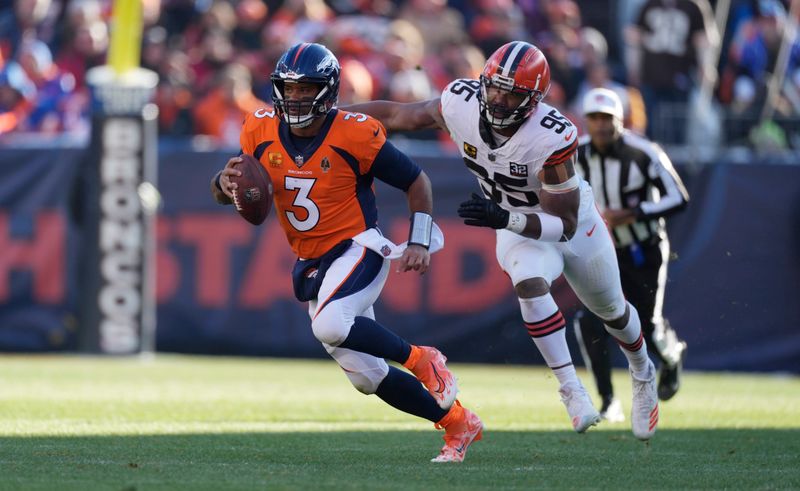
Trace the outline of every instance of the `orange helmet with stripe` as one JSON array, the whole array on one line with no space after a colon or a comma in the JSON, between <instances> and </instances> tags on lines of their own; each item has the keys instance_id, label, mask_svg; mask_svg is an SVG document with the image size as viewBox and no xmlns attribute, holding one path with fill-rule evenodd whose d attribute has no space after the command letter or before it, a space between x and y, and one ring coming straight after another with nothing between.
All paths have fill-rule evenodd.
<instances>
[{"instance_id":1,"label":"orange helmet with stripe","mask_svg":"<svg viewBox=\"0 0 800 491\"><path fill-rule=\"evenodd\" d=\"M543 53L536 47L529 43L521 41L514 41L504 45L495 51L487 61L480 77L481 87L479 94L480 114L482 119L495 128L504 128L520 124L533 112L537 105L546 95L550 86L550 72L549 65ZM523 100L516 108L490 102L487 92L489 88L495 88L524 96Z\"/></svg>"}]
</instances>

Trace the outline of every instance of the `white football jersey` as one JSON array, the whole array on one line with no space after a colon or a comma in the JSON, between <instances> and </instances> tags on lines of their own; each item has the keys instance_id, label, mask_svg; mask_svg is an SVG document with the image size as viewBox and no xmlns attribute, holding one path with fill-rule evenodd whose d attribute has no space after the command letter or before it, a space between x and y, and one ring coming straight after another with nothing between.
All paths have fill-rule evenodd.
<instances>
[{"instance_id":1,"label":"white football jersey","mask_svg":"<svg viewBox=\"0 0 800 491\"><path fill-rule=\"evenodd\" d=\"M459 79L449 84L441 94L441 112L453 141L457 144L466 165L477 178L485 195L500 204L504 209L528 213L541 210L538 195L542 187L538 175L545 165L557 163L572 157L577 146L578 131L571 121L553 107L541 102L510 139L494 149L484 138L493 138L487 135L482 136L478 97L480 86L479 80Z\"/></svg>"}]
</instances>

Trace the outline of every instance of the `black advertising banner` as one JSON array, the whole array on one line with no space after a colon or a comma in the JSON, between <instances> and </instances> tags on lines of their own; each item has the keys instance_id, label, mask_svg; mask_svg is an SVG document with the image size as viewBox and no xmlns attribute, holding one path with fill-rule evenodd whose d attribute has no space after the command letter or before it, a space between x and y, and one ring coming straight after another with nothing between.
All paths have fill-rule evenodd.
<instances>
[{"instance_id":1,"label":"black advertising banner","mask_svg":"<svg viewBox=\"0 0 800 491\"><path fill-rule=\"evenodd\" d=\"M141 256L148 238L138 239L134 209L125 206L132 193L119 179L109 190L106 216L98 204L94 217L72 211L101 190L100 146L95 146L93 161L78 151L0 149L0 351L73 350L92 319L76 321L79 304L94 310L96 330L87 350L121 352L142 345L144 318L130 315L137 301L144 303ZM691 346L685 367L696 370L779 371L800 373L800 304L796 300L800 278L800 166L754 166L714 164L690 172L679 166L692 198L686 211L669 219L673 255L665 305L666 315ZM246 223L231 207L215 205L208 192L209 181L230 154L191 152L186 146L161 148L159 175L163 197L153 246L157 277L153 292L158 322L156 345L158 351L264 356L327 357L312 334L305 306L293 298L290 274L294 258L273 215L259 228ZM392 272L375 310L377 319L414 343L438 345L453 361L500 363L543 363L525 331L511 285L496 263L493 231L465 227L454 211L477 185L457 158L418 159L433 180L436 218L446 237L445 248L433 256L431 271L423 276ZM380 228L395 241L404 241L409 228L406 200L398 190L377 184ZM123 118L116 124L120 149L108 154L136 160L136 134L146 135L144 122ZM567 317L578 305L566 282L558 280L552 290ZM69 193L72 177L83 177L82 192ZM100 318L109 318L105 344L101 344ZM102 240L102 220L106 220L107 239ZM86 182L87 172L93 168L97 174ZM144 192L135 190L141 205Z\"/></svg>"}]
</instances>

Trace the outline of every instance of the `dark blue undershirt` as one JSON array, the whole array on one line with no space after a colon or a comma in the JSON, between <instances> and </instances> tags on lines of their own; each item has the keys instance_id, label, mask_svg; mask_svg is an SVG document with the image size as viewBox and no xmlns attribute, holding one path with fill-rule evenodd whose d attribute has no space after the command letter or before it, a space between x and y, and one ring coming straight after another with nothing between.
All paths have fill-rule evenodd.
<instances>
[{"instance_id":1,"label":"dark blue undershirt","mask_svg":"<svg viewBox=\"0 0 800 491\"><path fill-rule=\"evenodd\" d=\"M290 137L293 144L297 150L302 151L309 146L316 136L304 137L296 135L290 132Z\"/></svg>"}]
</instances>

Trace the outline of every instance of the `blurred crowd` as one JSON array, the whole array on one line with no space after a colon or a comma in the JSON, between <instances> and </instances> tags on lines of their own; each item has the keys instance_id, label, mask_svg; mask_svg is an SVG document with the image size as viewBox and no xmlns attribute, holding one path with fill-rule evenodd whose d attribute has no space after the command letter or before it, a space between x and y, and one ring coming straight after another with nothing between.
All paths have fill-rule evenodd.
<instances>
[{"instance_id":1,"label":"blurred crowd","mask_svg":"<svg viewBox=\"0 0 800 491\"><path fill-rule=\"evenodd\" d=\"M156 94L161 135L178 136L203 135L221 145L236 146L243 114L271 101L269 77L280 54L292 44L307 41L322 42L336 53L343 67L339 105L379 98L410 102L435 97L453 78L477 78L488 55L507 41L518 39L533 42L544 51L551 65L553 85L546 100L579 121L579 103L584 92L601 85L617 91L624 102L628 126L674 144L683 142L694 101L706 92L716 115L745 124L726 124L728 139L753 141L755 130L765 133L769 144L793 146L790 131L774 122L784 118L797 124L800 113L800 44L790 18L787 0L733 0L724 29L718 29L714 1L702 0L417 0L142 0L144 17L141 63L161 76ZM0 14L0 133L19 132L87 134L89 125L89 94L85 78L87 69L105 63L109 44L112 0L6 0ZM448 141L444 136L434 132L415 136ZM766 124L762 115L768 98L770 110ZM771 98L770 84L777 85Z\"/></svg>"}]
</instances>

